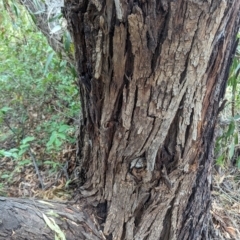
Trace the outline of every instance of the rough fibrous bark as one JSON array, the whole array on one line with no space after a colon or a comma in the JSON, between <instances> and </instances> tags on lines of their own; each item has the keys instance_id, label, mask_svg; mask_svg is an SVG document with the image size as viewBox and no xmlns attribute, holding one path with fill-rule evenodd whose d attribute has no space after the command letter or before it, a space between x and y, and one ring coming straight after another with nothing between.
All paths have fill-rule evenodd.
<instances>
[{"instance_id":1,"label":"rough fibrous bark","mask_svg":"<svg viewBox=\"0 0 240 240\"><path fill-rule=\"evenodd\" d=\"M91 211L84 208L84 204L63 203L37 200L6 198L0 197L0 240L7 240L53 240L55 235L59 236L55 230L50 228L55 224L48 224L46 218L51 222L53 218L55 223L64 234L67 240L92 239L90 240L103 239L103 235L96 225L96 220L91 213ZM64 238L56 238L62 240ZM43 215L45 215L45 220L43 216Z\"/></svg>"},{"instance_id":2,"label":"rough fibrous bark","mask_svg":"<svg viewBox=\"0 0 240 240\"><path fill-rule=\"evenodd\" d=\"M91 206L95 207L98 228L103 231L102 239L120 239L179 240L212 239L209 230L210 208L211 166L213 158L214 130L220 101L224 93L231 59L236 47L235 40L239 25L240 0L209 0L205 1L187 0L168 1L164 0L136 1L114 0L65 0L64 14L68 21L75 47L75 59L79 76L79 86L81 94L82 112L78 145L79 166L75 171L79 173L81 197Z\"/></svg>"},{"instance_id":3,"label":"rough fibrous bark","mask_svg":"<svg viewBox=\"0 0 240 240\"><path fill-rule=\"evenodd\" d=\"M239 0L227 1L220 0L204 1L185 0L173 1L143 1L103 0L83 1L65 1L65 13L76 49L75 53L82 100L83 119L80 127L79 150L79 172L82 182L81 192L90 202L106 204L106 218L102 227L106 238L118 239L208 239L209 235L208 231L209 221L212 152L214 144L214 128L220 100L223 96L230 62L234 49L235 37L238 29L240 4Z\"/></svg>"}]
</instances>

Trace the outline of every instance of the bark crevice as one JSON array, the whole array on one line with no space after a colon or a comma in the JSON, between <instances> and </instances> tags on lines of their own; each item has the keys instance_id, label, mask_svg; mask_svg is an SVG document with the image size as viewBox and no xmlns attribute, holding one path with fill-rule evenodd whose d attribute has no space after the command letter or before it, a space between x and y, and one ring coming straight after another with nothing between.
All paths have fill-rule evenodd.
<instances>
[{"instance_id":1,"label":"bark crevice","mask_svg":"<svg viewBox=\"0 0 240 240\"><path fill-rule=\"evenodd\" d=\"M212 153L214 138L212 132L214 128L217 114L215 99L219 99L218 83L225 84L226 78L218 79L220 75L226 76L226 68L221 70L220 66L226 65L222 56L228 52L226 43L236 34L231 27L225 29L226 33L222 44L218 46L218 53L212 54L217 47L215 40L222 22L236 27L238 23L235 10L240 7L237 0L227 3L222 0L210 14L211 4L207 2L191 2L183 0L179 2L157 5L156 1L128 4L122 1L115 1L115 5L108 2L99 2L103 11L95 11L95 18L88 4L85 12L78 12L79 21L84 27L83 36L72 32L76 47L76 59L85 47L87 61L91 64L91 68L80 66L91 78L91 88L83 91L85 104L83 110L87 120L86 125L88 132L82 134L83 144L82 167L88 167L86 171L86 181L81 190L83 195L95 202L107 202L107 209L103 232L107 238L118 239L158 239L162 237L166 239L188 239L203 236L209 215L210 184L209 179L212 160ZM229 19L230 11L236 18ZM69 24L78 22L70 19ZM87 42L82 45L82 37ZM66 8L67 12L71 12L71 8ZM193 219L187 222L189 215ZM76 24L75 29L80 29ZM193 215L196 211L198 216ZM88 107L86 101L90 102Z\"/></svg>"}]
</instances>

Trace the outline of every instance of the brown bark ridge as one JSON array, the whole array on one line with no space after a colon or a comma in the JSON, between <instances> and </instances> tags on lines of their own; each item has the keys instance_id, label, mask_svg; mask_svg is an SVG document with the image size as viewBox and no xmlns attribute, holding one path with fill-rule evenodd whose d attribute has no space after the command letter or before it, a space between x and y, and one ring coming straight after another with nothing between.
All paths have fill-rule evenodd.
<instances>
[{"instance_id":1,"label":"brown bark ridge","mask_svg":"<svg viewBox=\"0 0 240 240\"><path fill-rule=\"evenodd\" d=\"M78 169L82 202L75 206L58 203L48 203L35 200L11 199L0 198L0 239L53 239L55 234L48 219L53 219L60 230L64 232L66 239L123 239L178 240L213 239L213 233L209 232L210 208L211 166L213 157L214 137L214 129L220 101L224 93L231 59L236 47L235 37L239 27L240 0L211 0L179 0L173 1L161 0L133 0L129 1L121 0L65 0L64 10L75 45L75 56L78 70L83 114L79 134L79 165Z\"/></svg>"},{"instance_id":2,"label":"brown bark ridge","mask_svg":"<svg viewBox=\"0 0 240 240\"><path fill-rule=\"evenodd\" d=\"M50 240L57 239L61 240L68 239L66 240L93 239L91 240L100 239L104 239L102 232L98 229L96 223L95 225L96 220L92 215L90 210L88 211L83 207L84 205L69 203L62 203L37 200L10 198L6 198L0 197L0 240Z\"/></svg>"},{"instance_id":3,"label":"brown bark ridge","mask_svg":"<svg viewBox=\"0 0 240 240\"><path fill-rule=\"evenodd\" d=\"M106 217L100 224L107 239L191 240L200 239L211 239L208 229L210 216L209 212L210 206L211 166L213 157L214 137L214 128L220 101L224 94L230 62L235 48L235 39L239 26L240 1L210 0L145 1L105 0L65 0L64 10L75 45L75 55L79 77L83 116L79 136L79 175L81 182L81 193L89 202L98 206L106 204Z\"/></svg>"},{"instance_id":4,"label":"brown bark ridge","mask_svg":"<svg viewBox=\"0 0 240 240\"><path fill-rule=\"evenodd\" d=\"M88 205L94 207L97 213L85 211L83 207L78 211L72 207L56 203L54 207L46 206L40 202L31 205L27 200L11 200L0 199L1 220L0 225L0 238L5 239L33 239L34 232L39 233L39 239L53 239L53 232L45 233L49 225L42 219L43 213L49 218L49 209L57 209L62 213L59 223L66 234L66 239L117 239L182 240L209 239L213 238L209 230L210 208L211 166L213 157L214 137L214 129L220 101L223 96L232 55L235 49L235 39L239 26L240 0L234 0L178 0L174 1L160 0L110 0L65 0L64 10L75 45L75 57L79 78L83 114L79 134L79 166L77 170L79 174L81 196Z\"/></svg>"}]
</instances>

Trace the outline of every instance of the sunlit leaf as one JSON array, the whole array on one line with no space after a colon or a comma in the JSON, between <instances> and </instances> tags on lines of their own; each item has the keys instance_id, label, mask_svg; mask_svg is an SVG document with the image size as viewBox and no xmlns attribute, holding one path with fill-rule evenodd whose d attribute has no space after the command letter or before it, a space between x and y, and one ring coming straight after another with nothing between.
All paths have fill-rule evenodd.
<instances>
[{"instance_id":1,"label":"sunlit leaf","mask_svg":"<svg viewBox=\"0 0 240 240\"><path fill-rule=\"evenodd\" d=\"M31 136L29 136L25 138L21 141L23 145L24 144L25 144L34 140L35 140L35 137Z\"/></svg>"},{"instance_id":2,"label":"sunlit leaf","mask_svg":"<svg viewBox=\"0 0 240 240\"><path fill-rule=\"evenodd\" d=\"M64 132L71 127L68 126L70 125L61 125L58 131L60 132Z\"/></svg>"},{"instance_id":3,"label":"sunlit leaf","mask_svg":"<svg viewBox=\"0 0 240 240\"><path fill-rule=\"evenodd\" d=\"M42 212L43 218L44 220L50 229L55 232L55 239L64 240L66 240L65 234L63 232L60 228L56 223L54 219L50 217L48 217L43 213Z\"/></svg>"},{"instance_id":4,"label":"sunlit leaf","mask_svg":"<svg viewBox=\"0 0 240 240\"><path fill-rule=\"evenodd\" d=\"M1 150L0 151L0 155L4 156L5 157L12 157L13 154L9 151Z\"/></svg>"},{"instance_id":5,"label":"sunlit leaf","mask_svg":"<svg viewBox=\"0 0 240 240\"><path fill-rule=\"evenodd\" d=\"M216 164L220 166L222 166L223 165L224 155L219 156L216 160Z\"/></svg>"}]
</instances>

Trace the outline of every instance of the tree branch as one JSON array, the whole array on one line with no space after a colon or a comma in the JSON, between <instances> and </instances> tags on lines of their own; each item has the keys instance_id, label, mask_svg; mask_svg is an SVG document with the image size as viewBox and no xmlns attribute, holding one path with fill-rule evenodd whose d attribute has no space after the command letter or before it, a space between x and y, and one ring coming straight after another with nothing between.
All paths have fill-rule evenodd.
<instances>
[{"instance_id":1,"label":"tree branch","mask_svg":"<svg viewBox=\"0 0 240 240\"><path fill-rule=\"evenodd\" d=\"M19 0L20 4L22 4L26 9L32 17L37 27L43 34L46 37L49 44L55 52L60 53L62 57L70 63L74 65L74 58L71 53L67 53L64 47L64 33L67 32L67 24L65 20L61 15L61 9L63 6L63 0L50 0L44 1L34 0Z\"/></svg>"},{"instance_id":2,"label":"tree branch","mask_svg":"<svg viewBox=\"0 0 240 240\"><path fill-rule=\"evenodd\" d=\"M59 230L64 234L66 239L76 240L83 239L92 239L90 240L104 239L104 237L91 210L84 207L85 203L79 204L73 204L72 202L64 203L49 201L33 200L29 199L9 198L0 197L0 210L1 214L0 219L0 240L11 239L15 239L19 240L26 239L30 240L33 239L50 239L54 239L54 235L58 235ZM64 238L57 238L60 239L64 239Z\"/></svg>"}]
</instances>

